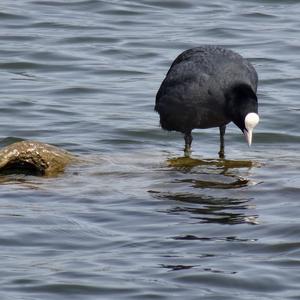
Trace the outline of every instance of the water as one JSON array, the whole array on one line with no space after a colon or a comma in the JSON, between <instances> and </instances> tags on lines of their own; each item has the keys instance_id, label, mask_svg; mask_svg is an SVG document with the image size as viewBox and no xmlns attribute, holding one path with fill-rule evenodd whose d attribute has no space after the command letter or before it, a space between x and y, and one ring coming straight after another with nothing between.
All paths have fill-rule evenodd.
<instances>
[{"instance_id":1,"label":"water","mask_svg":"<svg viewBox=\"0 0 300 300\"><path fill-rule=\"evenodd\" d=\"M133 1L2 0L0 6L0 17L1 147L19 139L31 139L56 145L87 159L85 164L70 166L62 176L54 178L40 178L20 175L1 176L0 299L183 299L300 299L299 163L299 135L300 4L297 0L231 1L167 1L145 0ZM218 161L218 129L200 130L194 133L193 161L186 162L182 158L183 139L180 134L163 132L159 127L158 116L153 110L155 94L171 62L182 50L202 44L216 44L228 47L249 58L255 66L260 78L258 95L260 103L261 122L255 131L253 148L248 148L240 131L231 124L226 132L226 163Z\"/></svg>"}]
</instances>

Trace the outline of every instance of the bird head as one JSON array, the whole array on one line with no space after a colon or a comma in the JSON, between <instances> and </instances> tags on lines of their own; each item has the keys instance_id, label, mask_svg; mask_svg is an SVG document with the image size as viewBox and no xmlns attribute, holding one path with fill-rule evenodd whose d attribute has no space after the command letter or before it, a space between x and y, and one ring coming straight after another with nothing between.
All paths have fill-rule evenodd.
<instances>
[{"instance_id":1,"label":"bird head","mask_svg":"<svg viewBox=\"0 0 300 300\"><path fill-rule=\"evenodd\" d=\"M252 136L253 130L259 122L257 97L255 93L252 89L250 85L244 84L239 84L234 86L225 94L227 106L226 107L229 118L233 121L236 126L240 128L244 135L249 146L251 145L252 141Z\"/></svg>"},{"instance_id":2,"label":"bird head","mask_svg":"<svg viewBox=\"0 0 300 300\"><path fill-rule=\"evenodd\" d=\"M242 130L249 146L251 146L252 140L252 134L253 130L259 122L259 117L257 113L251 112L246 115L244 122L244 129Z\"/></svg>"}]
</instances>

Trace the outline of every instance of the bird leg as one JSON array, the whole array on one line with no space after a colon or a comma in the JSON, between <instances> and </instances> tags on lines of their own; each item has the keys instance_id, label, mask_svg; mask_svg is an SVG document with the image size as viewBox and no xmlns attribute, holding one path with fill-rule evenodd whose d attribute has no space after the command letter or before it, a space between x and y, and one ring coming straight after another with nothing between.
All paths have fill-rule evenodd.
<instances>
[{"instance_id":1,"label":"bird leg","mask_svg":"<svg viewBox=\"0 0 300 300\"><path fill-rule=\"evenodd\" d=\"M220 135L220 150L218 154L219 154L219 158L225 158L225 154L224 149L225 147L224 142L224 138L226 127L226 125L223 125L219 127Z\"/></svg>"},{"instance_id":2,"label":"bird leg","mask_svg":"<svg viewBox=\"0 0 300 300\"><path fill-rule=\"evenodd\" d=\"M187 157L189 157L192 151L191 150L191 146L193 138L191 132L187 132L189 133L185 133L184 137L185 141L184 155Z\"/></svg>"}]
</instances>

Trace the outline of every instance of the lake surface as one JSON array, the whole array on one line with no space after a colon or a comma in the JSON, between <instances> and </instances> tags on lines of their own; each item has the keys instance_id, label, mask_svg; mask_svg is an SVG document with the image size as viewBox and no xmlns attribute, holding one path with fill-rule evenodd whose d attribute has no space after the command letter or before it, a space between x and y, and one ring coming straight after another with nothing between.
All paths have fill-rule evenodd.
<instances>
[{"instance_id":1,"label":"lake surface","mask_svg":"<svg viewBox=\"0 0 300 300\"><path fill-rule=\"evenodd\" d=\"M54 178L45 178L21 175L0 176L0 233L0 296L1 300L62 299L229 299L239 300L300 299L300 150L299 116L300 72L300 2L279 0L246 1L146 0L133 1L2 0L0 6L0 68L1 96L0 109L1 147L20 139L31 139L56 145L86 159L85 163L69 167L64 174ZM253 146L249 149L240 131L233 125L228 126L226 137L226 161L218 160L219 134L217 128L194 132L192 160L182 159L183 139L179 133L168 133L160 129L158 115L153 111L156 92L174 58L182 51L203 44L218 44L239 52L254 64L260 79L258 93L261 121L254 134Z\"/></svg>"}]
</instances>

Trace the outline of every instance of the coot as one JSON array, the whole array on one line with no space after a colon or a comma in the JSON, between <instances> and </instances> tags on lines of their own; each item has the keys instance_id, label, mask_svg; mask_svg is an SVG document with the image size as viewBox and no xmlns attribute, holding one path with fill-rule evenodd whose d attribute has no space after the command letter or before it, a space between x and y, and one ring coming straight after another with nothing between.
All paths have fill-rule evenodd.
<instances>
[{"instance_id":1,"label":"coot","mask_svg":"<svg viewBox=\"0 0 300 300\"><path fill-rule=\"evenodd\" d=\"M156 98L155 110L159 113L161 127L166 130L180 132L184 134L185 144L184 150L186 155L190 155L192 140L192 130L196 128L204 128L219 127L220 135L220 149L219 154L220 158L224 158L224 138L226 125L232 121L237 126L241 129L245 136L250 147L252 140L252 130L259 123L257 96L256 97L258 78L256 71L250 62L237 53L230 50L217 46L208 45L187 50L182 53L175 59L170 68L157 93Z\"/></svg>"}]
</instances>

